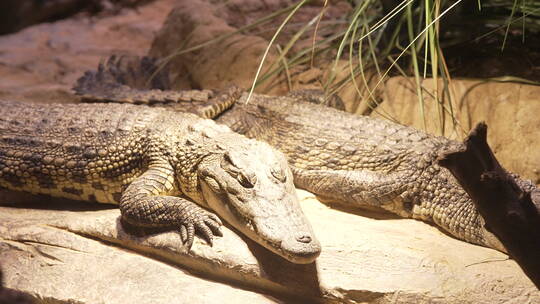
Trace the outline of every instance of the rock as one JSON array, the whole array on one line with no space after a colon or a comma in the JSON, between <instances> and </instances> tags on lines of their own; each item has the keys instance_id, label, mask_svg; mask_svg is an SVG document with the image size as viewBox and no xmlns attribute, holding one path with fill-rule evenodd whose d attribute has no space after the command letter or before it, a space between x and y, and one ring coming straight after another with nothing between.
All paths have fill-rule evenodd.
<instances>
[{"instance_id":1,"label":"rock","mask_svg":"<svg viewBox=\"0 0 540 304\"><path fill-rule=\"evenodd\" d=\"M298 191L302 198L302 206L323 246L322 254L315 263L308 265L294 265L271 253L265 249L225 228L223 237L216 239L213 248L198 238L190 254L181 249L179 235L175 232L139 237L126 234L118 222L119 213L117 209L77 211L45 210L0 207L0 255L3 265L7 287L26 292L37 298L85 303L105 302L110 303L142 302L169 303L188 297L192 303L218 302L222 299L233 299L238 302L265 303L271 301L264 294L269 294L284 301L299 301L333 303L356 303L360 302L387 303L503 303L509 301L523 303L540 301L540 293L512 260L502 253L456 240L444 234L435 228L414 220L378 220L330 209L305 191ZM62 209L61 205L52 200L52 209ZM84 209L69 201L71 210ZM239 286L252 291L239 290Z\"/></svg>"},{"instance_id":2,"label":"rock","mask_svg":"<svg viewBox=\"0 0 540 304\"><path fill-rule=\"evenodd\" d=\"M0 255L6 276L7 287L25 292L34 298L56 303L176 303L180 301L187 303L274 303L268 297L196 277L170 264L149 258L108 242L78 235L86 231L69 232L61 225L56 224L64 218L63 222L70 223L69 218L81 220L90 230L103 223L104 232L114 231L115 227L106 224L114 224L118 214L116 210L96 211L87 213L55 212L41 210L13 209L2 208L0 215L2 219L0 247ZM12 220L6 220L5 215L16 215ZM14 222L15 217L19 219L19 223Z\"/></svg>"},{"instance_id":3,"label":"rock","mask_svg":"<svg viewBox=\"0 0 540 304\"><path fill-rule=\"evenodd\" d=\"M167 19L163 27L157 34L149 54L154 57L171 59L169 66L175 88L223 88L233 84L246 88L251 87L261 60L275 29L279 27L286 14L250 29L239 30L266 16L297 3L290 0L274 0L260 1L244 0L226 1L218 6L214 1L203 0L180 0ZM290 75L283 73L274 73L257 86L257 91L272 94L282 94L288 91L287 81L290 76L296 89L303 87L297 85L296 77L310 68L303 66L290 66L288 71ZM288 23L304 24L317 16L322 8L322 2L311 5L304 5ZM323 20L336 19L348 13L352 9L346 1L335 1L328 8ZM279 52L272 46L259 77L268 71L275 69L276 65L271 64L278 62ZM284 47L296 32L298 27L289 27L279 35L276 43ZM313 33L308 31L296 45L311 46L313 39Z\"/></svg>"},{"instance_id":4,"label":"rock","mask_svg":"<svg viewBox=\"0 0 540 304\"><path fill-rule=\"evenodd\" d=\"M450 108L447 102L444 116L439 116L439 108L433 97L435 82L431 79L425 79L422 86L433 95L424 94L424 109L426 120L426 129L429 133L446 136L455 139L462 139L479 121L485 121L488 126L488 141L496 156L505 168L539 184L540 180L540 143L538 139L540 124L538 117L540 110L540 87L526 84L503 82L491 82L483 80L452 80L452 85L450 91L453 95L452 110L459 123L455 128L450 113ZM384 102L378 107L372 116L391 116L400 122L420 129L424 129L423 121L413 79L401 77L397 77L389 79L385 86ZM442 89L442 81L437 85Z\"/></svg>"},{"instance_id":5,"label":"rock","mask_svg":"<svg viewBox=\"0 0 540 304\"><path fill-rule=\"evenodd\" d=\"M131 7L135 6L141 2L147 2L150 0L54 0L49 0L45 1L39 0L3 0L0 4L0 35L16 31L30 25L42 22L48 22L68 17L81 12L92 13L102 12L103 13L112 13L117 12L123 7Z\"/></svg>"},{"instance_id":6,"label":"rock","mask_svg":"<svg viewBox=\"0 0 540 304\"><path fill-rule=\"evenodd\" d=\"M23 292L4 287L3 280L4 280L2 270L0 264L0 303L5 304L24 304L35 303L34 299L29 295Z\"/></svg>"},{"instance_id":7,"label":"rock","mask_svg":"<svg viewBox=\"0 0 540 304\"><path fill-rule=\"evenodd\" d=\"M80 0L58 0L46 1L24 0L5 0L0 3L0 34L5 34L19 30L29 25L45 21L49 21L74 14L89 7L88 1Z\"/></svg>"},{"instance_id":8,"label":"rock","mask_svg":"<svg viewBox=\"0 0 540 304\"><path fill-rule=\"evenodd\" d=\"M118 15L95 18L87 17L79 17L33 26L14 34L0 36L0 73L2 81L0 85L0 98L34 101L58 101L72 102L76 100L71 93L71 88L77 79L87 70L95 68L99 62L114 53L119 54L142 55L147 52L155 33L161 26L174 0L161 0L135 9L122 10Z\"/></svg>"},{"instance_id":9,"label":"rock","mask_svg":"<svg viewBox=\"0 0 540 304\"><path fill-rule=\"evenodd\" d=\"M172 56L169 66L172 83L177 84L175 88L223 88L233 84L243 87L251 87L261 57L267 46L267 41L257 36L235 33L237 29L227 24L225 20L217 15L217 9L216 5L203 0L185 0L178 2L177 6L172 10L165 23L156 36L149 54L154 57L161 58ZM209 41L218 41L204 48L197 47ZM268 60L272 60L277 57L273 50L269 55ZM190 51L179 53L181 50L196 48Z\"/></svg>"}]
</instances>

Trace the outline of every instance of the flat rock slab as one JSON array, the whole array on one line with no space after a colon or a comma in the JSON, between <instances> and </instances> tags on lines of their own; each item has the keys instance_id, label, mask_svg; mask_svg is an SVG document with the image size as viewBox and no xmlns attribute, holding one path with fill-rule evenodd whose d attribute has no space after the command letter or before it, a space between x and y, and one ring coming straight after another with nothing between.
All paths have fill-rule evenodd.
<instances>
[{"instance_id":1,"label":"flat rock slab","mask_svg":"<svg viewBox=\"0 0 540 304\"><path fill-rule=\"evenodd\" d=\"M323 246L323 252L315 263L307 265L294 265L267 251L249 240L244 240L231 230L224 228L224 237L217 239L211 248L198 238L189 254L183 249L178 233L168 232L144 237L127 234L119 223L119 211L115 209L88 211L70 211L0 207L0 255L4 270L7 287L26 292L39 299L84 303L171 303L180 301L189 303L234 302L266 303L281 300L290 300L333 303L356 303L360 302L383 303L540 303L540 293L512 260L502 253L452 239L431 226L412 220L379 220L338 211L321 204L309 193L300 190L303 208L310 219Z\"/></svg>"}]
</instances>

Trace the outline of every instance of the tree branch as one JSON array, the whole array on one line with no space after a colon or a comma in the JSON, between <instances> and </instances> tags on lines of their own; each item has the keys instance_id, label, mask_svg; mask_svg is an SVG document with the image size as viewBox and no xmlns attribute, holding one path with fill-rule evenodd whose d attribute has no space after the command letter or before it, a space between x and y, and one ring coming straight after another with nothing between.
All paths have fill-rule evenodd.
<instances>
[{"instance_id":1,"label":"tree branch","mask_svg":"<svg viewBox=\"0 0 540 304\"><path fill-rule=\"evenodd\" d=\"M519 265L536 286L540 290L540 190L531 182L521 180L510 174L500 165L487 143L487 125L482 122L474 128L464 142L464 148L459 150L446 152L439 159L439 164L450 170L471 198L480 214L485 220L486 228L496 236L506 248L509 254Z\"/></svg>"}]
</instances>

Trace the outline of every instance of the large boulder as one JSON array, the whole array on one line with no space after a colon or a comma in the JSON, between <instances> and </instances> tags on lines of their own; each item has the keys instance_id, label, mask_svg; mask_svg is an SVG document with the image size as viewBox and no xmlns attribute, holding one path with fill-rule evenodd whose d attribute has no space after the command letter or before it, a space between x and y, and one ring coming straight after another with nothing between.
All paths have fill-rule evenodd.
<instances>
[{"instance_id":1,"label":"large boulder","mask_svg":"<svg viewBox=\"0 0 540 304\"><path fill-rule=\"evenodd\" d=\"M33 199L32 209L26 209L24 204L15 204L24 208L0 207L0 255L4 269L7 287L28 293L36 298L83 303L105 302L110 303L172 303L179 299L190 299L190 303L217 302L221 301L263 303L270 301L264 294L286 301L299 301L333 303L503 303L511 301L522 303L540 302L540 293L523 273L516 263L500 252L455 240L431 226L414 220L392 219L383 220L356 215L328 208L307 192L299 191L302 206L323 246L321 255L314 264L296 265L288 262L229 229L224 227L224 236L215 240L213 248L198 238L189 254L182 248L178 232L171 232L147 236L134 236L126 233L119 222L118 209L91 210L88 203L48 200L49 209L34 209L41 203L39 198Z\"/></svg>"},{"instance_id":2,"label":"large boulder","mask_svg":"<svg viewBox=\"0 0 540 304\"><path fill-rule=\"evenodd\" d=\"M179 0L153 41L149 54L158 58L167 58L175 88L223 88L232 84L245 88L251 88L264 53L274 33L278 29L288 12L271 18L267 17L294 5L299 1L289 0L278 0L256 1L246 0L224 1L218 4L214 1L204 0ZM292 65L287 67L287 72L268 73L256 88L259 93L284 94L292 87L296 88L305 87L304 81L311 82L320 80L320 73L306 65ZM298 31L299 26L288 26L279 35L270 49L260 74L261 76L283 64L279 57L278 45L284 48ZM317 17L323 7L323 2L317 1L305 4L290 20L289 24L305 24ZM338 0L329 5L322 19L323 21L338 19L350 12L352 6L346 1ZM311 27L292 48L292 53L299 51L298 47L310 47L314 40L323 40L329 33L324 31L314 32ZM245 27L261 20L266 20L256 26Z\"/></svg>"}]
</instances>

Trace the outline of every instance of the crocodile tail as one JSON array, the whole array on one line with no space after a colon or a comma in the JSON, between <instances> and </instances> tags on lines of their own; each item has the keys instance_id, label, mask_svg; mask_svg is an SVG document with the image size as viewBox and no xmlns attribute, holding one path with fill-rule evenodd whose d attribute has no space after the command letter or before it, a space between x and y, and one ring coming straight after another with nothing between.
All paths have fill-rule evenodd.
<instances>
[{"instance_id":1,"label":"crocodile tail","mask_svg":"<svg viewBox=\"0 0 540 304\"><path fill-rule=\"evenodd\" d=\"M171 84L168 77L169 73L166 67L160 67L157 60L151 57L125 56L117 56L113 55L99 64L96 70L87 71L77 82L73 89L77 95L80 95L83 102L107 102L141 104L157 107L163 107L173 111L194 113L204 118L214 118L232 106L240 97L242 90L234 86L219 92L214 98L214 92L209 90L187 90L177 91L171 90Z\"/></svg>"},{"instance_id":2,"label":"crocodile tail","mask_svg":"<svg viewBox=\"0 0 540 304\"><path fill-rule=\"evenodd\" d=\"M87 71L83 76L78 79L76 84L73 88L76 94L81 96L83 101L88 102L119 102L126 103L147 104L190 99L183 93L169 90L171 86L167 69L159 67L156 59L150 57L128 56L120 56L112 55L104 62L99 63L97 70Z\"/></svg>"},{"instance_id":3,"label":"crocodile tail","mask_svg":"<svg viewBox=\"0 0 540 304\"><path fill-rule=\"evenodd\" d=\"M244 90L236 86L231 86L226 89L217 93L219 94L213 99L212 98L212 102L205 105L201 105L199 109L196 114L204 118L213 119L220 115L231 107L239 100Z\"/></svg>"}]
</instances>

